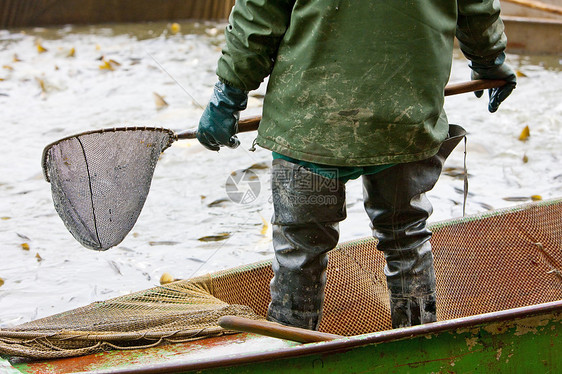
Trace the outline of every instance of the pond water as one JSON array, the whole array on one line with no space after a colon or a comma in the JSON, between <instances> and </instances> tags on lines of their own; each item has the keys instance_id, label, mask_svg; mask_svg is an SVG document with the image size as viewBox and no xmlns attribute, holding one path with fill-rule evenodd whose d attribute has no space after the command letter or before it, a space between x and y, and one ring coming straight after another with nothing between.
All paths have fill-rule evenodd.
<instances>
[{"instance_id":1,"label":"pond water","mask_svg":"<svg viewBox=\"0 0 562 374\"><path fill-rule=\"evenodd\" d=\"M223 41L223 24L203 23L183 23L181 32L173 35L165 23L102 27L77 27L0 31L0 120L2 132L0 145L0 327L10 326L84 305L157 285L164 273L183 278L271 258L269 180L270 151L258 148L255 152L248 151L256 134L240 134L242 146L235 150L207 151L195 141L178 141L163 154L157 165L150 193L138 222L129 235L120 245L105 252L96 252L83 248L69 234L54 209L48 183L43 179L40 160L43 148L49 143L82 131L119 126L156 126L179 130L194 128L216 80L214 71ZM562 123L560 57L508 55L508 61L521 74L517 89L495 114L487 113L486 101L467 94L446 98L446 107L450 122L462 125L468 132L467 159L469 190L466 213L473 214L541 199L562 197ZM445 173L429 196L435 207L431 222L462 216L463 182L457 175L463 166L463 147L459 146L448 160ZM370 235L368 221L362 207L361 184L356 180L347 184L348 219L341 224L341 242ZM257 199L244 205L228 200L225 184L231 172L250 167L258 175L261 189ZM470 72L462 55L457 50L450 82L467 81ZM247 116L259 114L265 86L251 94ZM524 141L518 140L526 125L531 135ZM155 93L164 98L167 106L155 100ZM183 85L191 97L180 88L174 79ZM160 63L174 78L163 72Z\"/></svg>"}]
</instances>

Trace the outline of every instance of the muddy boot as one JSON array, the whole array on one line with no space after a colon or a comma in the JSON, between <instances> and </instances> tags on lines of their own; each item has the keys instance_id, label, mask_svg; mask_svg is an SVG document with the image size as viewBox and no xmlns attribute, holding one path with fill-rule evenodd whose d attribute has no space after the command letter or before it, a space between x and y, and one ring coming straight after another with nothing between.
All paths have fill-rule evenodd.
<instances>
[{"instance_id":1,"label":"muddy boot","mask_svg":"<svg viewBox=\"0 0 562 374\"><path fill-rule=\"evenodd\" d=\"M336 179L326 178L314 173L303 167L281 159L275 159L272 168L272 189L274 209L273 223L273 245L275 252L273 263L274 276L270 284L271 300L267 315L268 320L292 326L316 330L320 321L326 281L327 253L336 246L339 238L338 222L345 220L345 185Z\"/></svg>"},{"instance_id":2,"label":"muddy boot","mask_svg":"<svg viewBox=\"0 0 562 374\"><path fill-rule=\"evenodd\" d=\"M436 321L435 277L433 258L430 241L431 233L426 227L426 221L432 212L432 206L424 194L433 188L439 177L445 160L453 149L466 134L462 127L450 125L449 136L435 156L421 161L399 164L376 174L363 176L364 196L365 208L370 219L374 237L379 239L377 248L384 252L386 263L384 270L390 294L391 315L393 328L422 324Z\"/></svg>"}]
</instances>

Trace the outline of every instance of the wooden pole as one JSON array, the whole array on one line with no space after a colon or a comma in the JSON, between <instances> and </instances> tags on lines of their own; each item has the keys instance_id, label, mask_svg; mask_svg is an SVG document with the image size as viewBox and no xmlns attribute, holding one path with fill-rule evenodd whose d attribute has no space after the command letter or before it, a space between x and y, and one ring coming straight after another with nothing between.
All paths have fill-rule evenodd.
<instances>
[{"instance_id":1,"label":"wooden pole","mask_svg":"<svg viewBox=\"0 0 562 374\"><path fill-rule=\"evenodd\" d=\"M343 336L287 326L272 322L261 320L255 320L234 316L224 316L219 319L219 325L224 328L230 330L253 333L266 336L304 343L308 343L326 341L342 338Z\"/></svg>"},{"instance_id":2,"label":"wooden pole","mask_svg":"<svg viewBox=\"0 0 562 374\"><path fill-rule=\"evenodd\" d=\"M545 11L551 13L562 15L562 7L556 5L550 4L545 3L537 0L501 0L504 1L538 10Z\"/></svg>"},{"instance_id":3,"label":"wooden pole","mask_svg":"<svg viewBox=\"0 0 562 374\"><path fill-rule=\"evenodd\" d=\"M473 80L468 82L457 83L447 85L444 90L444 95L448 96L482 90L487 89L500 87L506 84L506 82L502 80Z\"/></svg>"}]
</instances>

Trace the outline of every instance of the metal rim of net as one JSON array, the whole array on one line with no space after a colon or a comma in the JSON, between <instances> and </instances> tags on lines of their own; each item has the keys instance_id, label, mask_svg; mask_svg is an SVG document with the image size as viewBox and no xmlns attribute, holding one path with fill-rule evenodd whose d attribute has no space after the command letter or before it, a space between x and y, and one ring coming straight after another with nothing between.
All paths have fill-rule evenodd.
<instances>
[{"instance_id":1,"label":"metal rim of net","mask_svg":"<svg viewBox=\"0 0 562 374\"><path fill-rule=\"evenodd\" d=\"M50 183L50 179L48 174L47 167L49 150L53 147L65 141L73 139L85 135L106 133L108 132L131 131L157 131L169 133L169 143L161 150L163 151L170 147L174 142L178 140L177 134L172 130L164 128L147 126L127 126L123 127L106 128L102 129L85 131L80 133L64 137L47 145L43 150L41 160L43 175L46 181Z\"/></svg>"}]
</instances>

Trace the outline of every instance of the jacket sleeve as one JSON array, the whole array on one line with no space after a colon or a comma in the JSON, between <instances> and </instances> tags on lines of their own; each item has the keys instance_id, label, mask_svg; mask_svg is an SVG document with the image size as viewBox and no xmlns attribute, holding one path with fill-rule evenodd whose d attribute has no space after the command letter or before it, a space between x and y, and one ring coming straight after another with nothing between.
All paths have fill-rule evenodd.
<instances>
[{"instance_id":1,"label":"jacket sleeve","mask_svg":"<svg viewBox=\"0 0 562 374\"><path fill-rule=\"evenodd\" d=\"M264 78L270 74L277 54L278 47L289 25L294 0L237 0L229 18L229 24L225 30L226 44L222 51L222 55L218 63L217 74L220 80L227 84L245 91L249 91L258 88Z\"/></svg>"},{"instance_id":2,"label":"jacket sleeve","mask_svg":"<svg viewBox=\"0 0 562 374\"><path fill-rule=\"evenodd\" d=\"M504 26L500 16L500 5L499 0L457 0L458 8L458 13L456 34L461 50L468 59L476 63L484 65L491 65L494 61L505 49L507 40L504 30Z\"/></svg>"}]
</instances>

